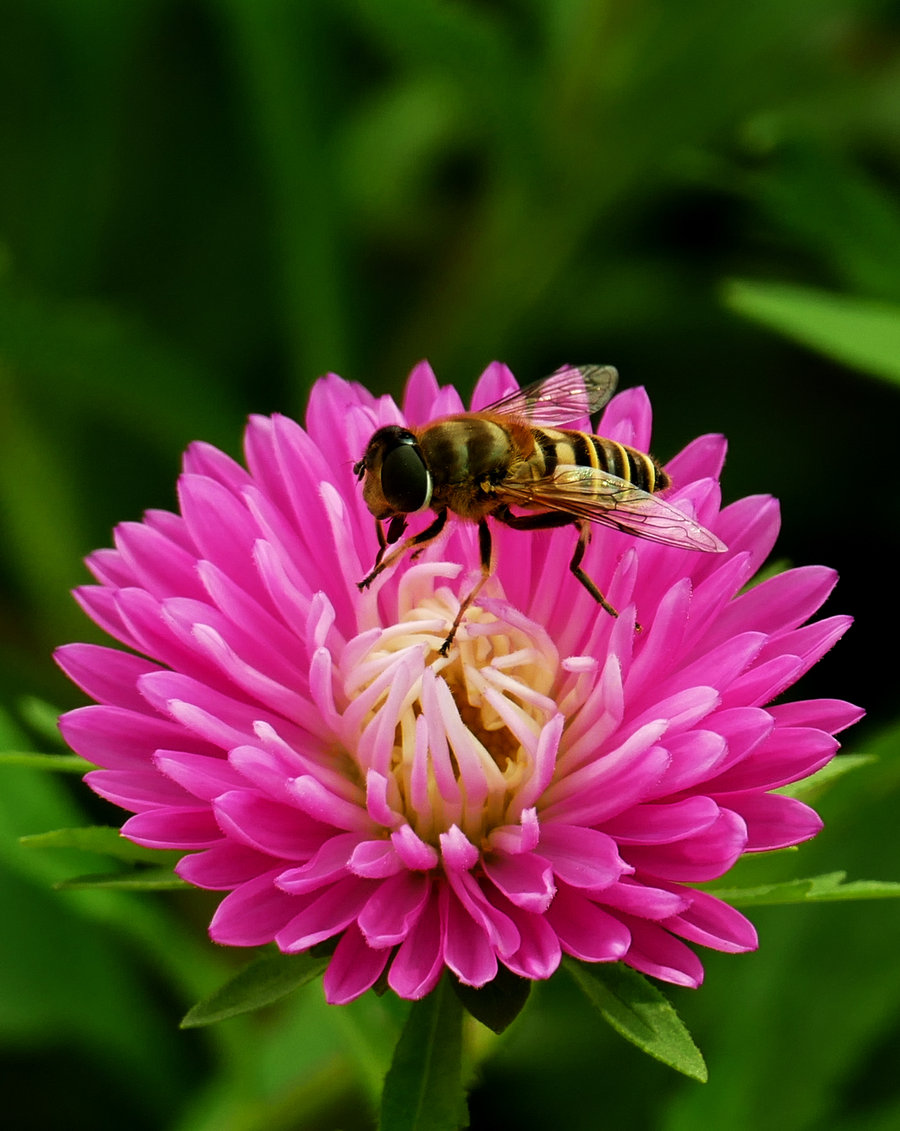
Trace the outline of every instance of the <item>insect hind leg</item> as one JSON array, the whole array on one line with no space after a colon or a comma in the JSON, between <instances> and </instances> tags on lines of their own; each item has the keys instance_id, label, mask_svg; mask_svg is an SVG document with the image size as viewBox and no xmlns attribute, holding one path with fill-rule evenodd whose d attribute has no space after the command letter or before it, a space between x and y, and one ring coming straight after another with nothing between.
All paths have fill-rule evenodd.
<instances>
[{"instance_id":1,"label":"insect hind leg","mask_svg":"<svg viewBox=\"0 0 900 1131\"><path fill-rule=\"evenodd\" d=\"M528 515L514 515L505 507L493 513L495 518L514 529L521 530L532 530L547 529L574 524L580 533L569 566L571 572L599 605L611 616L618 617L618 612L608 601L595 583L580 566L591 537L590 527L586 521L577 518L565 512L551 512Z\"/></svg>"},{"instance_id":2,"label":"insect hind leg","mask_svg":"<svg viewBox=\"0 0 900 1131\"><path fill-rule=\"evenodd\" d=\"M618 612L607 600L596 584L580 566L591 538L591 532L586 522L576 522L579 532L579 537L569 565L570 570L578 580L607 613L616 618L619 616Z\"/></svg>"}]
</instances>

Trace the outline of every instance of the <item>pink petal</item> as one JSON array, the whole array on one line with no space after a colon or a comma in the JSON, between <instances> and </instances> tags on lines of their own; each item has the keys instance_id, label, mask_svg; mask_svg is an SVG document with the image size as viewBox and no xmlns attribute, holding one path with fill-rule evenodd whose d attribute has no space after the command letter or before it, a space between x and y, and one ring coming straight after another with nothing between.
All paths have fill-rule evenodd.
<instances>
[{"instance_id":1,"label":"pink petal","mask_svg":"<svg viewBox=\"0 0 900 1131\"><path fill-rule=\"evenodd\" d=\"M780 509L777 500L761 495L743 498L723 509L719 517L716 533L729 548L730 554L735 555L744 551L748 552L748 575L752 576L763 564L773 549L780 527Z\"/></svg>"},{"instance_id":2,"label":"pink petal","mask_svg":"<svg viewBox=\"0 0 900 1131\"><path fill-rule=\"evenodd\" d=\"M559 937L544 915L533 913L511 905L509 913L519 933L521 941L519 948L511 955L504 956L503 963L512 972L526 978L543 980L551 977L558 967L562 956L562 950Z\"/></svg>"},{"instance_id":3,"label":"pink petal","mask_svg":"<svg viewBox=\"0 0 900 1131\"><path fill-rule=\"evenodd\" d=\"M836 734L856 722L866 713L863 709L841 700L829 699L817 699L779 704L768 708L768 713L785 727L809 726Z\"/></svg>"},{"instance_id":4,"label":"pink petal","mask_svg":"<svg viewBox=\"0 0 900 1131\"><path fill-rule=\"evenodd\" d=\"M141 651L141 644L135 638L121 615L118 604L118 590L97 586L79 586L72 591L73 596L84 612L105 632L114 639L131 648Z\"/></svg>"},{"instance_id":5,"label":"pink petal","mask_svg":"<svg viewBox=\"0 0 900 1131\"><path fill-rule=\"evenodd\" d=\"M371 946L380 947L392 946L403 941L415 925L429 897L432 885L430 877L421 873L402 871L378 884L359 914L358 925Z\"/></svg>"},{"instance_id":6,"label":"pink petal","mask_svg":"<svg viewBox=\"0 0 900 1131\"><path fill-rule=\"evenodd\" d=\"M211 478L228 489L231 494L238 495L251 481L247 471L224 453L210 444L200 441L196 441L189 446L184 455L183 468L185 473Z\"/></svg>"},{"instance_id":7,"label":"pink petal","mask_svg":"<svg viewBox=\"0 0 900 1131\"><path fill-rule=\"evenodd\" d=\"M440 855L435 848L422 840L409 825L403 825L391 834L391 841L399 857L409 869L423 871L436 867L440 859Z\"/></svg>"},{"instance_id":8,"label":"pink petal","mask_svg":"<svg viewBox=\"0 0 900 1131\"><path fill-rule=\"evenodd\" d=\"M723 797L722 803L740 815L747 827L748 835L746 851L769 851L792 846L812 838L821 830L823 823L820 817L808 806L796 799L776 794L759 793Z\"/></svg>"},{"instance_id":9,"label":"pink petal","mask_svg":"<svg viewBox=\"0 0 900 1131\"><path fill-rule=\"evenodd\" d=\"M689 906L692 893L686 890L679 894L676 888L668 889L658 886L653 886L646 881L624 877L621 881L591 895L593 901L616 912L620 911L642 918L654 920L666 919L681 912Z\"/></svg>"},{"instance_id":10,"label":"pink petal","mask_svg":"<svg viewBox=\"0 0 900 1131\"><path fill-rule=\"evenodd\" d=\"M351 924L343 934L330 961L323 979L323 985L326 1001L330 1004L347 1004L371 988L381 975L390 956L388 949L376 950L368 944L357 927Z\"/></svg>"},{"instance_id":11,"label":"pink petal","mask_svg":"<svg viewBox=\"0 0 900 1131\"><path fill-rule=\"evenodd\" d=\"M549 860L535 853L509 855L502 853L491 853L483 856L482 866L487 877L514 905L533 912L544 912L554 896L553 869Z\"/></svg>"},{"instance_id":12,"label":"pink petal","mask_svg":"<svg viewBox=\"0 0 900 1131\"><path fill-rule=\"evenodd\" d=\"M562 823L545 821L542 825L540 842L541 854L549 860L557 877L571 887L599 890L607 887L617 881L621 875L631 870L620 857L616 843L606 832Z\"/></svg>"},{"instance_id":13,"label":"pink petal","mask_svg":"<svg viewBox=\"0 0 900 1131\"><path fill-rule=\"evenodd\" d=\"M272 942L282 927L296 912L298 898L287 895L274 885L280 869L265 872L239 886L222 900L211 920L209 934L213 941L222 945L241 946L258 946Z\"/></svg>"},{"instance_id":14,"label":"pink petal","mask_svg":"<svg viewBox=\"0 0 900 1131\"><path fill-rule=\"evenodd\" d=\"M157 669L156 665L141 657L116 649L90 644L70 644L58 648L53 656L66 675L93 699L102 704L108 704L139 711L145 710L146 702L139 693L136 685L140 676Z\"/></svg>"},{"instance_id":15,"label":"pink petal","mask_svg":"<svg viewBox=\"0 0 900 1131\"><path fill-rule=\"evenodd\" d=\"M443 970L443 943L445 932L446 910L442 919L439 909L439 901L434 892L424 908L415 925L397 951L388 974L388 984L401 997L414 1000L422 998L435 987ZM447 895L444 891L443 900L446 908Z\"/></svg>"},{"instance_id":16,"label":"pink petal","mask_svg":"<svg viewBox=\"0 0 900 1131\"><path fill-rule=\"evenodd\" d=\"M653 844L671 843L695 836L710 828L719 817L719 807L710 797L698 796L671 803L655 803L639 804L604 823L604 831L620 845Z\"/></svg>"},{"instance_id":17,"label":"pink petal","mask_svg":"<svg viewBox=\"0 0 900 1131\"><path fill-rule=\"evenodd\" d=\"M138 844L153 848L192 850L210 847L221 842L222 836L209 809L204 807L170 806L140 813L126 821L122 827L123 834Z\"/></svg>"},{"instance_id":18,"label":"pink petal","mask_svg":"<svg viewBox=\"0 0 900 1131\"><path fill-rule=\"evenodd\" d=\"M355 874L362 877L383 879L400 872L405 866L391 841L379 840L366 840L357 843L348 862L349 869Z\"/></svg>"},{"instance_id":19,"label":"pink petal","mask_svg":"<svg viewBox=\"0 0 900 1131\"><path fill-rule=\"evenodd\" d=\"M349 873L349 859L360 838L351 832L333 836L320 845L314 856L301 866L288 869L281 874L277 884L283 890L293 894L302 894L319 889L335 882Z\"/></svg>"},{"instance_id":20,"label":"pink petal","mask_svg":"<svg viewBox=\"0 0 900 1131\"><path fill-rule=\"evenodd\" d=\"M172 781L177 783L195 797L209 802L222 794L246 784L229 763L221 757L196 754L181 751L159 750L153 755L153 761L158 770Z\"/></svg>"},{"instance_id":21,"label":"pink petal","mask_svg":"<svg viewBox=\"0 0 900 1131\"><path fill-rule=\"evenodd\" d=\"M178 490L180 508L191 537L198 547L201 556L213 562L249 593L260 594L259 576L253 564L253 545L261 533L243 502L215 480L202 476L185 474L179 479Z\"/></svg>"},{"instance_id":22,"label":"pink petal","mask_svg":"<svg viewBox=\"0 0 900 1131\"><path fill-rule=\"evenodd\" d=\"M400 423L400 414L388 397L378 402L369 391L357 383L346 381L334 374L328 374L314 384L310 392L306 415L307 431L312 441L320 451L326 452L337 448L337 463L353 462L361 456L366 441L381 424ZM365 438L357 437L350 447L351 436L343 434L344 429L336 427L336 422L370 419L372 423Z\"/></svg>"},{"instance_id":23,"label":"pink petal","mask_svg":"<svg viewBox=\"0 0 900 1131\"><path fill-rule=\"evenodd\" d=\"M154 716L118 707L92 705L69 712L60 718L59 723L63 737L70 746L90 762L111 769L147 769L153 764L152 759L157 749L184 744L186 739L201 752L210 750L205 744L192 742L179 725Z\"/></svg>"},{"instance_id":24,"label":"pink petal","mask_svg":"<svg viewBox=\"0 0 900 1131\"><path fill-rule=\"evenodd\" d=\"M726 737L712 730L702 729L674 736L667 743L669 762L655 787L647 792L647 800L660 799L706 781L719 766L728 759L729 750Z\"/></svg>"},{"instance_id":25,"label":"pink petal","mask_svg":"<svg viewBox=\"0 0 900 1131\"><path fill-rule=\"evenodd\" d=\"M140 586L159 599L174 594L198 598L202 596L202 588L196 573L197 560L195 554L173 542L157 529L144 523L121 523L115 530L116 545L124 564L133 580L130 584Z\"/></svg>"},{"instance_id":26,"label":"pink petal","mask_svg":"<svg viewBox=\"0 0 900 1131\"><path fill-rule=\"evenodd\" d=\"M823 567L813 566L787 571L770 578L735 598L717 618L714 630L708 635L711 640L725 640L731 635L749 628L770 633L783 633L803 623L820 607L832 590L837 580L835 571Z\"/></svg>"},{"instance_id":27,"label":"pink petal","mask_svg":"<svg viewBox=\"0 0 900 1131\"><path fill-rule=\"evenodd\" d=\"M118 550L106 549L101 549L93 552L85 559L85 563L94 578L104 586L108 586L112 589L133 585L135 580L133 573L124 560ZM85 587L91 589L96 587Z\"/></svg>"},{"instance_id":28,"label":"pink petal","mask_svg":"<svg viewBox=\"0 0 900 1131\"><path fill-rule=\"evenodd\" d=\"M665 722L660 721L646 725L626 740L616 749L552 785L546 792L542 820L556 820L587 825L596 824L640 800L648 793L668 764L669 755L655 743L665 729Z\"/></svg>"},{"instance_id":29,"label":"pink petal","mask_svg":"<svg viewBox=\"0 0 900 1131\"><path fill-rule=\"evenodd\" d=\"M289 806L269 799L249 789L238 789L221 795L214 801L212 810L223 833L252 848L287 861L307 861L315 854L326 839L333 835L333 829L328 825L317 821Z\"/></svg>"},{"instance_id":30,"label":"pink petal","mask_svg":"<svg viewBox=\"0 0 900 1131\"><path fill-rule=\"evenodd\" d=\"M225 842L182 858L175 867L175 872L185 881L201 888L212 890L229 890L248 882L271 868L272 858L238 844Z\"/></svg>"},{"instance_id":31,"label":"pink petal","mask_svg":"<svg viewBox=\"0 0 900 1131\"><path fill-rule=\"evenodd\" d=\"M615 961L624 957L629 947L630 931L619 918L604 910L583 894L565 886L560 886L546 919L556 932L563 950L574 957L591 962Z\"/></svg>"},{"instance_id":32,"label":"pink petal","mask_svg":"<svg viewBox=\"0 0 900 1131\"><path fill-rule=\"evenodd\" d=\"M658 684L662 675L670 670L674 663L681 659L679 649L683 639L691 607L691 584L689 578L682 578L669 589L658 606L652 623L642 635L629 672L626 685L628 694L638 697L648 682Z\"/></svg>"},{"instance_id":33,"label":"pink petal","mask_svg":"<svg viewBox=\"0 0 900 1131\"><path fill-rule=\"evenodd\" d=\"M141 812L165 806L177 806L187 804L192 800L185 791L153 770L144 772L138 771L98 770L86 774L84 780L98 795L132 812Z\"/></svg>"},{"instance_id":34,"label":"pink petal","mask_svg":"<svg viewBox=\"0 0 900 1131\"><path fill-rule=\"evenodd\" d=\"M631 446L641 451L647 451L651 443L651 432L652 412L646 390L642 387L633 387L624 390L613 397L603 413L598 425L598 434Z\"/></svg>"},{"instance_id":35,"label":"pink petal","mask_svg":"<svg viewBox=\"0 0 900 1131\"><path fill-rule=\"evenodd\" d=\"M707 788L714 794L737 792L752 789L768 790L808 776L829 762L839 747L838 741L826 732L804 727L783 727L778 727L742 762L731 767L707 783Z\"/></svg>"},{"instance_id":36,"label":"pink petal","mask_svg":"<svg viewBox=\"0 0 900 1131\"><path fill-rule=\"evenodd\" d=\"M322 893L317 895L276 934L275 940L281 950L288 954L305 950L317 943L329 938L341 931L355 920L369 897L377 881L362 880L354 876L348 876L325 889ZM299 903L305 897L293 896Z\"/></svg>"},{"instance_id":37,"label":"pink petal","mask_svg":"<svg viewBox=\"0 0 900 1131\"><path fill-rule=\"evenodd\" d=\"M489 940L501 957L513 954L521 944L521 939L511 918L500 910L484 893L470 872L450 871L447 876L452 892L466 909L476 924L485 931Z\"/></svg>"},{"instance_id":38,"label":"pink petal","mask_svg":"<svg viewBox=\"0 0 900 1131\"><path fill-rule=\"evenodd\" d=\"M678 915L666 920L663 925L669 930L689 941L701 944L716 950L735 953L753 950L758 947L758 938L755 928L741 913L708 893L693 891L690 895L690 906Z\"/></svg>"},{"instance_id":39,"label":"pink petal","mask_svg":"<svg viewBox=\"0 0 900 1131\"><path fill-rule=\"evenodd\" d=\"M359 806L333 793L312 776L307 774L296 778L287 783L288 793L302 811L316 820L347 831L369 834L373 831L371 822L366 812Z\"/></svg>"},{"instance_id":40,"label":"pink petal","mask_svg":"<svg viewBox=\"0 0 900 1131\"><path fill-rule=\"evenodd\" d=\"M727 442L724 436L716 434L705 434L693 440L665 465L675 487L706 477L716 478L720 476L724 463L727 450Z\"/></svg>"},{"instance_id":41,"label":"pink petal","mask_svg":"<svg viewBox=\"0 0 900 1131\"><path fill-rule=\"evenodd\" d=\"M623 855L632 865L654 877L688 883L695 883L716 878L729 869L747 846L747 830L743 820L736 813L722 809L716 821L698 834L671 844L640 846L630 846Z\"/></svg>"},{"instance_id":42,"label":"pink petal","mask_svg":"<svg viewBox=\"0 0 900 1131\"><path fill-rule=\"evenodd\" d=\"M439 385L430 364L426 361L421 361L412 370L407 381L403 398L403 416L410 425L422 425L435 418L437 414L433 408L439 393Z\"/></svg>"},{"instance_id":43,"label":"pink petal","mask_svg":"<svg viewBox=\"0 0 900 1131\"><path fill-rule=\"evenodd\" d=\"M839 640L852 624L852 618L845 616L834 616L774 637L770 637L769 644L760 652L759 663L765 663L768 659L787 654L799 657L801 661L800 675L805 673Z\"/></svg>"},{"instance_id":44,"label":"pink petal","mask_svg":"<svg viewBox=\"0 0 900 1131\"><path fill-rule=\"evenodd\" d=\"M479 411L517 389L518 384L513 374L505 364L494 361L488 365L477 381L472 395L471 406L473 411Z\"/></svg>"},{"instance_id":45,"label":"pink petal","mask_svg":"<svg viewBox=\"0 0 900 1131\"><path fill-rule=\"evenodd\" d=\"M700 961L691 949L660 926L646 921L627 918L632 933L631 945L624 960L627 964L640 972L673 984L695 988L703 982L703 969Z\"/></svg>"},{"instance_id":46,"label":"pink petal","mask_svg":"<svg viewBox=\"0 0 900 1131\"><path fill-rule=\"evenodd\" d=\"M496 954L484 930L474 922L468 913L451 893L447 905L447 919L443 950L445 963L457 976L462 983L471 986L482 986L494 978L498 967Z\"/></svg>"}]
</instances>

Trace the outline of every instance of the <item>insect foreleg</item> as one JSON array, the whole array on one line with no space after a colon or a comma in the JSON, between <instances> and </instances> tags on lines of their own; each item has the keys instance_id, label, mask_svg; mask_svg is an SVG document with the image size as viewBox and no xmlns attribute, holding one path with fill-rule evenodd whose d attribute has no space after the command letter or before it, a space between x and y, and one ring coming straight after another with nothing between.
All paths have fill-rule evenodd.
<instances>
[{"instance_id":1,"label":"insect foreleg","mask_svg":"<svg viewBox=\"0 0 900 1131\"><path fill-rule=\"evenodd\" d=\"M439 649L441 656L447 656L456 633L464 615L478 594L492 572L492 538L486 521L483 517L478 524L479 549L480 555L481 577L473 588L461 603L448 635Z\"/></svg>"},{"instance_id":2,"label":"insect foreleg","mask_svg":"<svg viewBox=\"0 0 900 1131\"><path fill-rule=\"evenodd\" d=\"M448 510L444 509L438 513L433 523L417 534L412 536L393 548L390 553L385 553L391 540L391 529L386 539L377 519L376 526L379 543L379 548L372 571L357 584L360 590L366 589L378 575L397 561L409 550L417 546L420 550L439 536L446 522Z\"/></svg>"}]
</instances>

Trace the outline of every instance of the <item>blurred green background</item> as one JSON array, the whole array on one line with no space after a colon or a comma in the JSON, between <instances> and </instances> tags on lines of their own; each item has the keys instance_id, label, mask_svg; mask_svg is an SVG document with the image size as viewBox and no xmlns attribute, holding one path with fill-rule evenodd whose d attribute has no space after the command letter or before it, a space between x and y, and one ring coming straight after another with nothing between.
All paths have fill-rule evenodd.
<instances>
[{"instance_id":1,"label":"blurred green background","mask_svg":"<svg viewBox=\"0 0 900 1131\"><path fill-rule=\"evenodd\" d=\"M853 877L899 878L895 833L900 762L895 734L898 386L900 346L900 9L876 0L681 0L206 0L0 0L0 659L5 747L52 750L46 709L80 702L48 658L55 643L96 638L67 593L87 577L80 559L148 506L172 507L181 449L201 437L237 454L247 412L303 412L309 384L327 369L395 394L420 357L465 391L493 357L529 381L567 362L613 362L624 385L646 384L655 405L655 453L663 460L704 430L729 435L725 498L770 491L783 500L781 560L837 566L843 579L825 611L853 613L858 623L797 694L849 697L870 711L846 747L882 758L821 804L827 832L789 862L796 875L847 866ZM19 834L117 819L75 782L3 768L0 779L0 1076L10 1128L300 1129L371 1126L367 1109L399 1012L386 1000L326 1011L314 986L281 1010L202 1033L177 1031L179 1016L244 956L213 953L205 941L206 897L49 891L52 880L96 865L18 846ZM649 1061L601 1027L563 978L542 990L481 1067L472 1103L472 1127L759 1128L882 1131L900 1126L896 1068L900 1047L900 916L894 903L760 910L760 954L710 958L704 990L673 995L711 1065L705 1088Z\"/></svg>"}]
</instances>

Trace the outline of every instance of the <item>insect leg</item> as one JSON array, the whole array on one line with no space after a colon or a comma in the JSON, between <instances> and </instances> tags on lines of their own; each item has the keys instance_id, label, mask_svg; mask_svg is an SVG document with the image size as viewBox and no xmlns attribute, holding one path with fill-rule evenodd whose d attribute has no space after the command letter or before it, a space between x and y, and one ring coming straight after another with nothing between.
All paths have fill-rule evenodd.
<instances>
[{"instance_id":1,"label":"insect leg","mask_svg":"<svg viewBox=\"0 0 900 1131\"><path fill-rule=\"evenodd\" d=\"M492 517L517 530L533 530L546 529L569 525L578 524L578 519L566 512L555 511L524 515L513 515L506 506L492 512Z\"/></svg>"},{"instance_id":2,"label":"insect leg","mask_svg":"<svg viewBox=\"0 0 900 1131\"><path fill-rule=\"evenodd\" d=\"M426 545L438 537L447 521L447 509L439 511L433 523L417 534L412 536L393 548L389 553L385 553L391 541L391 534L394 528L393 520L386 539L377 519L376 526L379 543L379 548L372 571L357 584L360 590L366 589L378 575L397 561L410 549L414 547L424 549Z\"/></svg>"},{"instance_id":3,"label":"insect leg","mask_svg":"<svg viewBox=\"0 0 900 1131\"><path fill-rule=\"evenodd\" d=\"M550 512L520 516L514 515L505 507L494 512L494 517L515 529L522 530L532 530L547 529L570 524L575 525L579 531L579 537L569 567L572 573L604 610L614 617L618 617L618 612L606 599L595 583L581 568L581 563L590 540L591 534L588 523L573 516L566 512Z\"/></svg>"},{"instance_id":4,"label":"insect leg","mask_svg":"<svg viewBox=\"0 0 900 1131\"><path fill-rule=\"evenodd\" d=\"M492 572L492 541L490 531L486 521L483 517L478 524L481 576L477 583L460 604L459 609L450 630L439 651L442 656L447 656L451 645L464 615L478 594Z\"/></svg>"},{"instance_id":5,"label":"insect leg","mask_svg":"<svg viewBox=\"0 0 900 1131\"><path fill-rule=\"evenodd\" d=\"M606 599L592 579L581 569L581 563L591 536L588 524L582 521L576 521L579 531L579 537L569 567L573 574L607 613L614 617L618 617L618 612Z\"/></svg>"}]
</instances>

